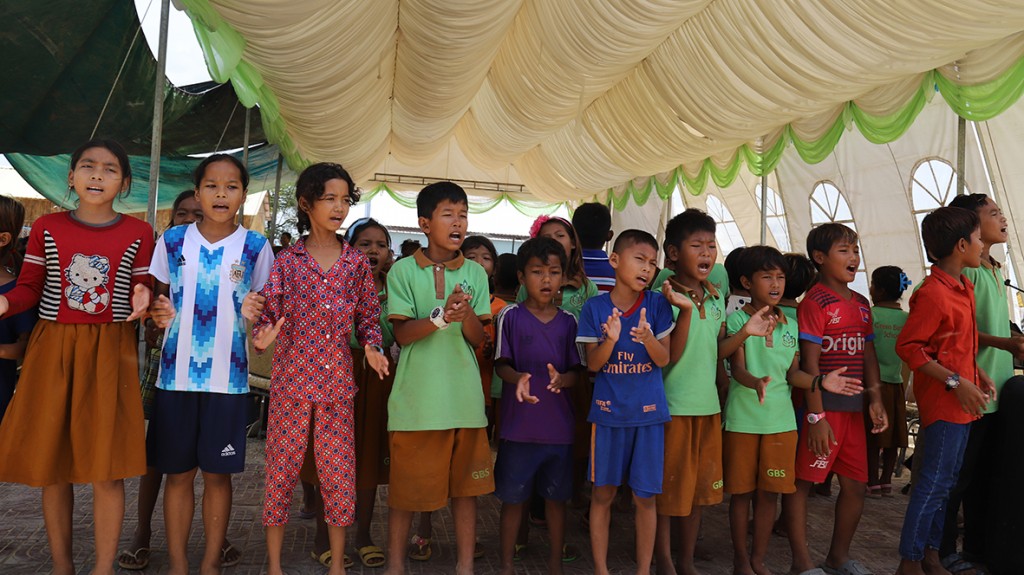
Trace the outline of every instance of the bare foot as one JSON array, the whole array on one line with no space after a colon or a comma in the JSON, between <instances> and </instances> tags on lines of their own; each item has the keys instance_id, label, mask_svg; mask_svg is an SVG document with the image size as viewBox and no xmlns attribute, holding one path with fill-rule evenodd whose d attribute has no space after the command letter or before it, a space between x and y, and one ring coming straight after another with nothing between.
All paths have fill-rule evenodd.
<instances>
[{"instance_id":1,"label":"bare foot","mask_svg":"<svg viewBox=\"0 0 1024 575\"><path fill-rule=\"evenodd\" d=\"M734 561L733 575L756 575L751 565L750 561L744 559L736 558Z\"/></svg>"},{"instance_id":2,"label":"bare foot","mask_svg":"<svg viewBox=\"0 0 1024 575\"><path fill-rule=\"evenodd\" d=\"M911 561L904 559L902 559L896 571L896 575L925 575L925 572L922 567L922 563L919 561Z\"/></svg>"},{"instance_id":3,"label":"bare foot","mask_svg":"<svg viewBox=\"0 0 1024 575\"><path fill-rule=\"evenodd\" d=\"M657 575L677 575L673 560L670 558L655 557L655 571Z\"/></svg>"},{"instance_id":4,"label":"bare foot","mask_svg":"<svg viewBox=\"0 0 1024 575\"><path fill-rule=\"evenodd\" d=\"M764 564L764 558L757 559L751 558L750 565L756 575L774 575L769 568Z\"/></svg>"}]
</instances>

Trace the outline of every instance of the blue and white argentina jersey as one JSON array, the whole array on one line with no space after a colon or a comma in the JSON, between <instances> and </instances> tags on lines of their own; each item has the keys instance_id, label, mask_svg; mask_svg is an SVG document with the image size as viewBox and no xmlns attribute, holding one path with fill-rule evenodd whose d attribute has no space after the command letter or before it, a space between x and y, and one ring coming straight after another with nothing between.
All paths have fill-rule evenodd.
<instances>
[{"instance_id":1,"label":"blue and white argentina jersey","mask_svg":"<svg viewBox=\"0 0 1024 575\"><path fill-rule=\"evenodd\" d=\"M157 388L170 391L197 391L236 394L248 393L248 356L246 323L241 314L242 300L249 291L259 291L269 276L274 258L270 243L265 237L240 226L229 236L212 244L205 239L194 224L170 228L157 242L150 271L155 279L170 286L170 295L176 314L165 334Z\"/></svg>"}]
</instances>

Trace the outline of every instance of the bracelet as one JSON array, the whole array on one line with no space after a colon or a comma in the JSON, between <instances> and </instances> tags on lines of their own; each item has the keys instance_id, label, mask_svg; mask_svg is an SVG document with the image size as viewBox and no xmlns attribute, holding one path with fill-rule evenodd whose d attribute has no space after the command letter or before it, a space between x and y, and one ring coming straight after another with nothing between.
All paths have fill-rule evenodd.
<instances>
[{"instance_id":1,"label":"bracelet","mask_svg":"<svg viewBox=\"0 0 1024 575\"><path fill-rule=\"evenodd\" d=\"M812 393L818 390L823 379L823 376L819 374L815 376L812 380L811 386L810 390Z\"/></svg>"}]
</instances>

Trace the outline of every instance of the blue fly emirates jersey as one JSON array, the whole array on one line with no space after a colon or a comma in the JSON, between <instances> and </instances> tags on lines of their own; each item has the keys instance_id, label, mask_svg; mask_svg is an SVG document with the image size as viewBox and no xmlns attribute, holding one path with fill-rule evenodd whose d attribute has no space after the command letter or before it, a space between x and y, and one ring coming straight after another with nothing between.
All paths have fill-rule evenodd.
<instances>
[{"instance_id":1,"label":"blue fly emirates jersey","mask_svg":"<svg viewBox=\"0 0 1024 575\"><path fill-rule=\"evenodd\" d=\"M274 259L271 245L264 236L239 226L230 236L212 244L205 239L194 224L170 228L158 241L150 268L150 274L159 281L169 285L170 298L177 313L166 331L161 357L157 388L169 391L195 391L234 394L248 393L248 364L247 329L241 311L242 301L249 291L259 291L268 278Z\"/></svg>"},{"instance_id":2,"label":"blue fly emirates jersey","mask_svg":"<svg viewBox=\"0 0 1024 575\"><path fill-rule=\"evenodd\" d=\"M622 312L620 336L608 361L597 374L588 422L611 427L635 427L668 422L671 418L667 406L661 367L655 365L643 344L634 341L629 332L639 324L640 309L646 309L646 318L656 338L660 340L670 334L675 324L670 304L660 293L643 291L631 309ZM587 300L581 312L577 341L581 343L599 343L604 340L602 326L615 308L608 293Z\"/></svg>"}]
</instances>

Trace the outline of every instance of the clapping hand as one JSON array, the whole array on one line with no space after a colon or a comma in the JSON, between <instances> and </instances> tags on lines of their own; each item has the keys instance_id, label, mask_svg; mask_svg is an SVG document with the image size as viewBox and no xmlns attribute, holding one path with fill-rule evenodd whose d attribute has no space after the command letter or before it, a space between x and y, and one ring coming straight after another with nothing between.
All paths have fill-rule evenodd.
<instances>
[{"instance_id":1,"label":"clapping hand","mask_svg":"<svg viewBox=\"0 0 1024 575\"><path fill-rule=\"evenodd\" d=\"M630 334L634 342L646 345L653 336L650 324L646 321L646 308L641 308L639 320L637 326L630 329Z\"/></svg>"},{"instance_id":2,"label":"clapping hand","mask_svg":"<svg viewBox=\"0 0 1024 575\"><path fill-rule=\"evenodd\" d=\"M447 299L444 307L446 320L451 323L460 322L464 321L472 311L470 304L471 296L463 291L461 285L457 284Z\"/></svg>"},{"instance_id":3,"label":"clapping hand","mask_svg":"<svg viewBox=\"0 0 1024 575\"><path fill-rule=\"evenodd\" d=\"M532 375L528 373L522 373L519 378L516 384L516 398L519 403L525 402L532 404L535 404L539 402L539 398L530 394L530 387L529 382Z\"/></svg>"},{"instance_id":4,"label":"clapping hand","mask_svg":"<svg viewBox=\"0 0 1024 575\"><path fill-rule=\"evenodd\" d=\"M170 323L176 315L173 305L169 298L164 295L159 295L156 299L150 306L150 315L157 327L163 329L167 328Z\"/></svg>"},{"instance_id":5,"label":"clapping hand","mask_svg":"<svg viewBox=\"0 0 1024 575\"><path fill-rule=\"evenodd\" d=\"M613 342L617 342L619 338L621 330L621 322L620 318L622 314L617 308L613 308L612 314L608 317L606 321L602 326L605 337Z\"/></svg>"}]
</instances>

